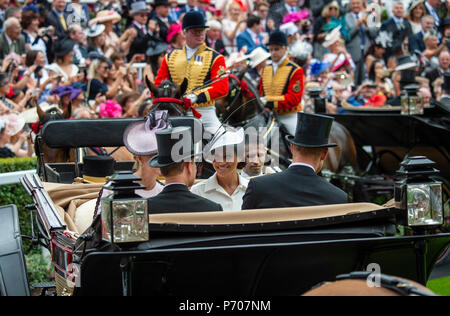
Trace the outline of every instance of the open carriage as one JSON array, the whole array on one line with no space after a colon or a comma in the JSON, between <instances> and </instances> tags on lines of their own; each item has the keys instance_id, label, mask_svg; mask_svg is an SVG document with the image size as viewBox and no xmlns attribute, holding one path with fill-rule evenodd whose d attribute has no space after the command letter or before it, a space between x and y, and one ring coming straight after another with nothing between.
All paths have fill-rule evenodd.
<instances>
[{"instance_id":1,"label":"open carriage","mask_svg":"<svg viewBox=\"0 0 450 316\"><path fill-rule=\"evenodd\" d=\"M439 225L422 226L408 226L407 211L394 204L382 206L368 203L361 203L280 209L210 213L150 214L148 240L139 243L125 244L107 242L102 237L101 218L95 218L90 228L83 232L76 232L73 223L76 211L63 208L75 200L91 199L100 189L99 185L43 183L37 176L26 176L21 182L34 199L39 237L52 253L52 261L55 268L57 295L182 295L197 296L214 295L255 296L300 295L320 282L332 280L339 274L376 268L379 272L406 278L425 284L437 259L450 242L450 234L439 233ZM75 147L103 145L120 147L124 128L133 120L88 121L52 121L43 128L43 136L53 137L54 147L68 146L55 136L56 127L76 133L69 146ZM26 277L22 277L22 291L14 292L7 286L12 284L7 276L13 274L20 275L20 251L15 251L16 257L10 258L11 251L4 253L0 251L0 291L2 295L27 294ZM82 164L77 163L67 172L67 166L45 165L46 180L63 178L60 174L74 171L72 177L82 170ZM13 208L6 207L9 211L0 210L0 225L16 228L17 218ZM7 230L0 236L16 250L21 248L17 228ZM179 124L197 124L195 118L185 119ZM84 124L93 124L89 133ZM16 263L15 269L7 259Z\"/></svg>"}]
</instances>

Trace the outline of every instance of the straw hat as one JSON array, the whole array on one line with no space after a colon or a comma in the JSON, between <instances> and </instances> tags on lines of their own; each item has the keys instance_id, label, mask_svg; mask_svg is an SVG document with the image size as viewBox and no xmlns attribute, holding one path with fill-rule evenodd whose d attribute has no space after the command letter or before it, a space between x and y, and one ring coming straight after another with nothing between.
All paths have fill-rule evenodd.
<instances>
[{"instance_id":1,"label":"straw hat","mask_svg":"<svg viewBox=\"0 0 450 316\"><path fill-rule=\"evenodd\" d=\"M116 11L112 10L105 10L98 12L97 16L93 19L89 21L89 26L91 26L95 24L102 24L106 23L111 22L115 24L121 21L121 17Z\"/></svg>"},{"instance_id":2,"label":"straw hat","mask_svg":"<svg viewBox=\"0 0 450 316\"><path fill-rule=\"evenodd\" d=\"M339 27L334 28L331 32L326 35L325 40L322 45L326 48L330 47L330 46L336 42L341 39L341 35L340 31L342 26L337 26Z\"/></svg>"},{"instance_id":3,"label":"straw hat","mask_svg":"<svg viewBox=\"0 0 450 316\"><path fill-rule=\"evenodd\" d=\"M39 118L36 107L29 109L22 112L18 115L28 124L31 124L39 121ZM56 105L55 104L49 105L48 103L44 102L39 104L39 105L43 111L44 112L45 112L52 108L56 108L60 113L63 113L61 109Z\"/></svg>"}]
</instances>

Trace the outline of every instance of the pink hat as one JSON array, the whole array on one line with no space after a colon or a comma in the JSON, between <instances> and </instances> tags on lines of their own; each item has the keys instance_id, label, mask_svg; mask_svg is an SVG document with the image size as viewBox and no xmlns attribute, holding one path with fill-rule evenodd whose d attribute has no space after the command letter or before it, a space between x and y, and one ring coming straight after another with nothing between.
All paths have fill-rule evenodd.
<instances>
[{"instance_id":1,"label":"pink hat","mask_svg":"<svg viewBox=\"0 0 450 316\"><path fill-rule=\"evenodd\" d=\"M291 22L297 22L301 20L307 19L309 15L309 13L307 10L303 10L299 12L290 13L285 16L283 20L283 24Z\"/></svg>"},{"instance_id":2,"label":"pink hat","mask_svg":"<svg viewBox=\"0 0 450 316\"><path fill-rule=\"evenodd\" d=\"M117 118L121 117L122 113L122 107L114 100L108 100L104 103L101 103L99 107L100 107L100 117L103 118Z\"/></svg>"},{"instance_id":3,"label":"pink hat","mask_svg":"<svg viewBox=\"0 0 450 316\"><path fill-rule=\"evenodd\" d=\"M182 29L182 26L179 24L172 24L169 29L168 32L167 38L167 42L170 43L173 37L178 34L181 33Z\"/></svg>"},{"instance_id":4,"label":"pink hat","mask_svg":"<svg viewBox=\"0 0 450 316\"><path fill-rule=\"evenodd\" d=\"M144 119L130 124L126 129L124 133L123 140L128 151L135 155L150 156L158 153L156 135L157 131L171 127L170 123L168 120L168 111L156 111L151 113Z\"/></svg>"}]
</instances>

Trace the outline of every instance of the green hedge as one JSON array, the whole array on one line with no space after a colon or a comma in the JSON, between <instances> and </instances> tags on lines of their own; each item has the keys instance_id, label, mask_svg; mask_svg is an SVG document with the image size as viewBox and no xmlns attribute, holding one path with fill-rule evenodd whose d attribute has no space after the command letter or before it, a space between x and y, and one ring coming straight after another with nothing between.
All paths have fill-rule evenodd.
<instances>
[{"instance_id":1,"label":"green hedge","mask_svg":"<svg viewBox=\"0 0 450 316\"><path fill-rule=\"evenodd\" d=\"M33 202L31 198L20 183L18 184L6 185L0 186L0 205L16 204L18 210L20 222L21 235L31 235L30 217L30 213L26 210L25 206ZM5 173L9 172L31 170L36 168L37 161L36 158L5 158L0 160L0 173ZM24 248L25 252L29 251L31 246L30 241L24 240Z\"/></svg>"},{"instance_id":2,"label":"green hedge","mask_svg":"<svg viewBox=\"0 0 450 316\"><path fill-rule=\"evenodd\" d=\"M4 205L15 204L18 210L21 234L24 235L31 236L31 229L30 212L26 209L26 205L33 203L32 199L27 193L21 184L16 184L6 185L0 186L0 206ZM23 246L25 254L29 281L31 286L31 284L49 281L52 279L49 264L44 259L41 254L41 248L33 249L32 246L31 241L27 239L23 239ZM2 158L0 161L0 173L30 170L35 169L37 164L36 158Z\"/></svg>"}]
</instances>

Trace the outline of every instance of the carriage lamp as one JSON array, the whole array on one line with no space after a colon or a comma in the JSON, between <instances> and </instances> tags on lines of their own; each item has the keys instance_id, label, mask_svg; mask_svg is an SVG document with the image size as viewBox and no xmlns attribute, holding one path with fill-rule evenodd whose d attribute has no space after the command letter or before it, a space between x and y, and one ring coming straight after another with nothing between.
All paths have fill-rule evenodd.
<instances>
[{"instance_id":1,"label":"carriage lamp","mask_svg":"<svg viewBox=\"0 0 450 316\"><path fill-rule=\"evenodd\" d=\"M443 206L442 183L431 178L440 172L434 168L435 162L434 162L423 156L408 157L402 162L397 174L401 179L395 183L395 197L396 207L405 211L407 225L413 227L437 227L443 225Z\"/></svg>"},{"instance_id":2,"label":"carriage lamp","mask_svg":"<svg viewBox=\"0 0 450 316\"><path fill-rule=\"evenodd\" d=\"M324 98L319 95L323 92L322 88L318 87L308 88L308 93L309 97L313 100L314 104L314 113L318 113L318 114L322 113L326 113L326 105L325 98Z\"/></svg>"},{"instance_id":3,"label":"carriage lamp","mask_svg":"<svg viewBox=\"0 0 450 316\"><path fill-rule=\"evenodd\" d=\"M401 97L401 115L424 115L424 98L418 95L418 91L420 87L418 85L412 84L413 85L408 85L404 87L406 94Z\"/></svg>"},{"instance_id":4,"label":"carriage lamp","mask_svg":"<svg viewBox=\"0 0 450 316\"><path fill-rule=\"evenodd\" d=\"M148 215L148 200L137 196L134 190L146 188L136 182L141 180L130 171L123 171L115 174L109 178L109 182L103 188L114 192L110 195L101 199L102 213L102 239L115 244L122 244L144 242L149 240Z\"/></svg>"}]
</instances>

